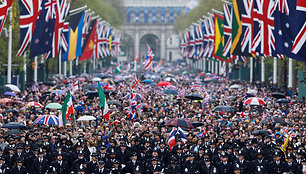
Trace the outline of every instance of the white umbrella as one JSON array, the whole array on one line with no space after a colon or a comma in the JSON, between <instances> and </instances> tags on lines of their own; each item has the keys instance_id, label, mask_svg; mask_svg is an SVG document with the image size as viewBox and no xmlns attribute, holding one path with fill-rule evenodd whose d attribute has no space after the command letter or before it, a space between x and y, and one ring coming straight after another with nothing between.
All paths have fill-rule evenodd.
<instances>
[{"instance_id":1,"label":"white umbrella","mask_svg":"<svg viewBox=\"0 0 306 174\"><path fill-rule=\"evenodd\" d=\"M98 77L96 77L91 80L97 82L98 81L102 81L102 79Z\"/></svg>"},{"instance_id":2,"label":"white umbrella","mask_svg":"<svg viewBox=\"0 0 306 174\"><path fill-rule=\"evenodd\" d=\"M257 90L251 89L250 88L247 92L249 94L257 95L255 94L257 94Z\"/></svg>"},{"instance_id":3,"label":"white umbrella","mask_svg":"<svg viewBox=\"0 0 306 174\"><path fill-rule=\"evenodd\" d=\"M76 120L79 121L91 121L96 120L96 117L92 116L84 116L80 117Z\"/></svg>"},{"instance_id":4,"label":"white umbrella","mask_svg":"<svg viewBox=\"0 0 306 174\"><path fill-rule=\"evenodd\" d=\"M5 86L11 89L12 91L21 92L19 88L15 85L11 84L6 84Z\"/></svg>"},{"instance_id":5,"label":"white umbrella","mask_svg":"<svg viewBox=\"0 0 306 174\"><path fill-rule=\"evenodd\" d=\"M232 89L240 89L242 87L240 85L236 84L232 85L229 87Z\"/></svg>"}]
</instances>

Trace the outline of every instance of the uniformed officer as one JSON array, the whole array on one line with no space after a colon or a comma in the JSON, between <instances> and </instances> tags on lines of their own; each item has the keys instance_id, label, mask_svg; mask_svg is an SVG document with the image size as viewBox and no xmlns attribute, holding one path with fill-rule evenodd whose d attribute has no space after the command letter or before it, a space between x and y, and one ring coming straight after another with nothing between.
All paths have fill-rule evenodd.
<instances>
[{"instance_id":1,"label":"uniformed officer","mask_svg":"<svg viewBox=\"0 0 306 174\"><path fill-rule=\"evenodd\" d=\"M48 160L44 158L44 151L41 149L39 149L38 156L39 157L34 160L34 166L33 170L35 174L45 174L49 167L49 162Z\"/></svg>"},{"instance_id":2,"label":"uniformed officer","mask_svg":"<svg viewBox=\"0 0 306 174\"><path fill-rule=\"evenodd\" d=\"M260 149L257 150L257 156L256 154L257 159L252 161L252 171L255 173L258 169L259 167L260 169L260 171L265 172L267 172L267 169L268 161L264 159L264 154L262 150Z\"/></svg>"},{"instance_id":3,"label":"uniformed officer","mask_svg":"<svg viewBox=\"0 0 306 174\"><path fill-rule=\"evenodd\" d=\"M151 164L147 166L147 173L151 174L155 173L153 172L156 171L163 172L163 168L162 166L158 164L158 158L152 158L151 160Z\"/></svg>"},{"instance_id":4,"label":"uniformed officer","mask_svg":"<svg viewBox=\"0 0 306 174\"><path fill-rule=\"evenodd\" d=\"M135 170L138 165L142 170L143 168L142 164L138 161L138 157L136 152L133 152L130 158L130 159L129 163L128 161L126 167L124 168L124 172L127 173L135 173Z\"/></svg>"},{"instance_id":5,"label":"uniformed officer","mask_svg":"<svg viewBox=\"0 0 306 174\"><path fill-rule=\"evenodd\" d=\"M16 161L16 165L11 168L9 172L12 174L28 174L28 170L23 166L23 162L22 159L17 159Z\"/></svg>"},{"instance_id":6,"label":"uniformed officer","mask_svg":"<svg viewBox=\"0 0 306 174\"><path fill-rule=\"evenodd\" d=\"M111 173L114 174L121 174L122 172L122 168L120 164L120 161L116 159L115 159L113 163L113 165L111 169Z\"/></svg>"},{"instance_id":7,"label":"uniformed officer","mask_svg":"<svg viewBox=\"0 0 306 174\"><path fill-rule=\"evenodd\" d=\"M274 155L273 161L268 165L269 170L269 174L281 174L285 172L288 172L288 164L282 161L281 160L281 156L280 152L276 151Z\"/></svg>"},{"instance_id":8,"label":"uniformed officer","mask_svg":"<svg viewBox=\"0 0 306 174\"><path fill-rule=\"evenodd\" d=\"M238 164L240 172L240 173L245 174L251 173L252 170L251 170L249 161L245 160L245 155L243 151L240 151L238 155L238 160L234 162L237 164Z\"/></svg>"},{"instance_id":9,"label":"uniformed officer","mask_svg":"<svg viewBox=\"0 0 306 174\"><path fill-rule=\"evenodd\" d=\"M93 173L96 174L106 174L110 173L110 170L109 169L105 167L105 162L101 160L98 162L98 168L95 169Z\"/></svg>"},{"instance_id":10,"label":"uniformed officer","mask_svg":"<svg viewBox=\"0 0 306 174\"><path fill-rule=\"evenodd\" d=\"M176 164L179 163L175 160L171 160L169 165L165 168L165 172L163 173L168 174L181 174L182 172L182 170L180 166Z\"/></svg>"},{"instance_id":11,"label":"uniformed officer","mask_svg":"<svg viewBox=\"0 0 306 174\"><path fill-rule=\"evenodd\" d=\"M0 160L0 174L3 174L8 172L9 170L8 166L6 165L3 157L1 155Z\"/></svg>"},{"instance_id":12,"label":"uniformed officer","mask_svg":"<svg viewBox=\"0 0 306 174\"><path fill-rule=\"evenodd\" d=\"M294 158L294 155L291 153L290 152L287 156L287 161L289 169L289 173L297 174L301 174L303 173L300 166L299 167L300 163L299 165L297 162L295 162L293 158Z\"/></svg>"},{"instance_id":13,"label":"uniformed officer","mask_svg":"<svg viewBox=\"0 0 306 174\"><path fill-rule=\"evenodd\" d=\"M68 173L70 172L68 162L64 161L63 160L63 154L60 150L58 153L57 151L56 157L56 161L51 162L51 167L52 165L55 169L57 174L63 174Z\"/></svg>"},{"instance_id":14,"label":"uniformed officer","mask_svg":"<svg viewBox=\"0 0 306 174\"><path fill-rule=\"evenodd\" d=\"M199 173L200 170L199 165L194 159L195 159L195 157L193 153L189 152L186 160L184 164L184 169L183 167L184 173L188 173L192 174L195 173Z\"/></svg>"},{"instance_id":15,"label":"uniformed officer","mask_svg":"<svg viewBox=\"0 0 306 174\"><path fill-rule=\"evenodd\" d=\"M233 167L232 163L228 161L228 155L224 152L222 152L221 155L221 162L218 163L217 166L219 170L220 174L229 174L233 173L233 168L231 167Z\"/></svg>"}]
</instances>

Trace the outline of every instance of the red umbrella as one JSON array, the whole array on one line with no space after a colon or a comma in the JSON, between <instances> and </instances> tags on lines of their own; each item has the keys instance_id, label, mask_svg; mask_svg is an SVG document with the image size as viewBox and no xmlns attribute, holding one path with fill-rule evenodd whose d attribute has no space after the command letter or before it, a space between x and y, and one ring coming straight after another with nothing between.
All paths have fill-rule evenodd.
<instances>
[{"instance_id":1,"label":"red umbrella","mask_svg":"<svg viewBox=\"0 0 306 174\"><path fill-rule=\"evenodd\" d=\"M44 106L37 102L29 102L25 104L26 108L28 106L43 107Z\"/></svg>"},{"instance_id":2,"label":"red umbrella","mask_svg":"<svg viewBox=\"0 0 306 174\"><path fill-rule=\"evenodd\" d=\"M0 103L8 103L13 102L13 100L8 98L2 98L1 100L0 98Z\"/></svg>"},{"instance_id":3,"label":"red umbrella","mask_svg":"<svg viewBox=\"0 0 306 174\"><path fill-rule=\"evenodd\" d=\"M169 82L165 81L162 81L158 83L157 86L162 86L160 87L164 86L173 85Z\"/></svg>"},{"instance_id":4,"label":"red umbrella","mask_svg":"<svg viewBox=\"0 0 306 174\"><path fill-rule=\"evenodd\" d=\"M248 99L243 103L247 104L252 105L265 105L266 104L264 100L260 98L256 97L252 97Z\"/></svg>"}]
</instances>

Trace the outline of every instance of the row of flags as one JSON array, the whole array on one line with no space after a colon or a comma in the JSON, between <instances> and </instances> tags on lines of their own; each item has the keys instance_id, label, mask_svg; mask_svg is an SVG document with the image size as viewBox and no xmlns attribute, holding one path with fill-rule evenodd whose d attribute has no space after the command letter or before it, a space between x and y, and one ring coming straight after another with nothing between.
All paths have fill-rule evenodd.
<instances>
[{"instance_id":1,"label":"row of flags","mask_svg":"<svg viewBox=\"0 0 306 174\"><path fill-rule=\"evenodd\" d=\"M203 58L209 58L226 62L231 63L234 58L246 63L246 57L253 56L251 57L260 56L266 57L271 56L282 58L285 56L302 61L306 62L306 9L306 4L304 0L233 0L232 3L224 1L223 8L223 13L215 10L214 14L209 14L201 20L184 31L182 40L180 44L180 53L184 57L196 60Z\"/></svg>"},{"instance_id":2,"label":"row of flags","mask_svg":"<svg viewBox=\"0 0 306 174\"><path fill-rule=\"evenodd\" d=\"M19 0L20 18L20 47L17 53L17 56L22 56L29 47L30 49L30 58L37 56L44 55L44 58L57 57L61 52L63 55L62 61L70 61L80 57L80 61L92 58L101 58L118 56L120 52L120 32L105 21L93 16L93 12L81 8L72 13L70 10L70 0ZM3 27L13 0L4 0L0 6L0 34ZM66 21L67 16L69 16L69 21Z\"/></svg>"}]
</instances>

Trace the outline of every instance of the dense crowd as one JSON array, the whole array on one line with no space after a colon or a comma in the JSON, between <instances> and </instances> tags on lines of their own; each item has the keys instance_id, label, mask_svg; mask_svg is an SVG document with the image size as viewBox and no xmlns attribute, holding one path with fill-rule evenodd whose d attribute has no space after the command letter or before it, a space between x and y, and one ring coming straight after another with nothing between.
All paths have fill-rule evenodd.
<instances>
[{"instance_id":1,"label":"dense crowd","mask_svg":"<svg viewBox=\"0 0 306 174\"><path fill-rule=\"evenodd\" d=\"M251 84L239 81L233 82L223 78L207 78L215 75L208 74L201 76L188 72L182 72L183 67L164 67L164 72L158 72L147 74L137 74L141 82L130 89L137 82L126 74L132 74L128 72L115 76L107 75L108 81L105 89L108 102L115 99L120 104L109 104L111 121L106 121L103 115L98 96L91 96L86 92L98 90L92 76L86 75L76 77L56 79L56 85L39 84L15 96L8 97L2 94L1 98L10 98L14 101L2 103L0 110L0 122L1 126L11 122L19 122L25 125L26 129L16 130L0 128L0 173L15 174L23 173L36 174L54 173L61 174L77 173L84 174L113 173L129 173L136 174L141 173L156 174L160 173L171 174L189 173L210 174L214 173L225 174L239 173L246 174L258 173L268 174L291 173L295 174L306 173L305 148L306 143L305 130L306 107L304 101L298 101L296 94L289 99L291 103L277 103L277 98L271 97L275 89L266 87L262 84ZM79 88L73 92L74 113L68 119L66 126L60 129L57 125L34 124L34 120L40 115L54 115L59 116L60 110L44 108L49 103L58 103L63 104L67 91L77 80ZM168 140L172 127L164 126L171 118L182 118L191 122L200 124L191 129L184 129L185 137L176 134L174 146L169 148ZM132 91L139 96L136 109L136 120L131 120L129 116L129 96ZM266 105L255 106L243 104L249 94L266 100ZM202 95L208 95L208 101L186 99L184 95L195 93ZM214 111L213 108L223 105L235 107L235 111ZM95 121L77 121L78 117L89 115L97 117ZM160 87L153 84L167 79L172 85ZM178 91L178 95L167 95L162 92L166 89L173 89ZM43 107L28 107L24 104L32 101L40 103ZM142 83L145 79L152 79L153 83ZM239 88L230 88L234 84L239 84Z\"/></svg>"}]
</instances>

